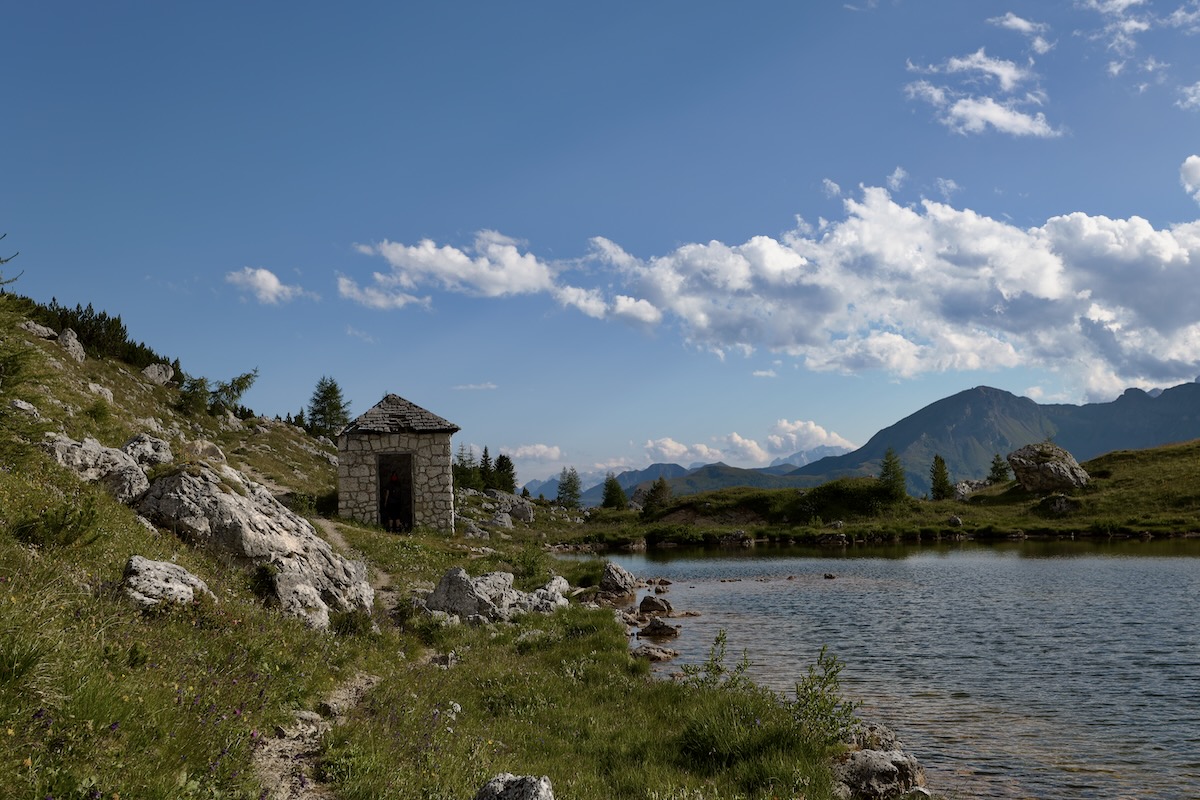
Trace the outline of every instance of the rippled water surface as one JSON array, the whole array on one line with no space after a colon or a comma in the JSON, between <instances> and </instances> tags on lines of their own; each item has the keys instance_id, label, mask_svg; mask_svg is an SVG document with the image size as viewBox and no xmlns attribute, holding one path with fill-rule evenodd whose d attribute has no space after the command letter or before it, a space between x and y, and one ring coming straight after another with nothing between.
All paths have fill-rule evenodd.
<instances>
[{"instance_id":1,"label":"rippled water surface","mask_svg":"<svg viewBox=\"0 0 1200 800\"><path fill-rule=\"evenodd\" d=\"M1040 798L1200 798L1200 540L1169 540L1112 544L1068 542L946 547L903 547L837 552L786 548L637 555L613 558L639 577L665 577L674 581L667 596L677 610L699 611L702 616L675 621L684 627L677 645L684 662L703 661L718 630L727 629L730 656L747 651L757 681L787 693L825 644L844 662L843 690L864 704L860 715L891 725L926 768L931 788L953 797Z\"/></svg>"}]
</instances>

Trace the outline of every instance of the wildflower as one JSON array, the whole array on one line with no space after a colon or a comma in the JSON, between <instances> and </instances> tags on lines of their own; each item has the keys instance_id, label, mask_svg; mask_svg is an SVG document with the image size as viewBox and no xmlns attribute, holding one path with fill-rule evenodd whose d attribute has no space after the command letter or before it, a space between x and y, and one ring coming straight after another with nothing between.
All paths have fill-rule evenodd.
<instances>
[{"instance_id":1,"label":"wildflower","mask_svg":"<svg viewBox=\"0 0 1200 800\"><path fill-rule=\"evenodd\" d=\"M113 732L117 731L119 727L119 721L115 721L110 724L109 729L112 733Z\"/></svg>"}]
</instances>

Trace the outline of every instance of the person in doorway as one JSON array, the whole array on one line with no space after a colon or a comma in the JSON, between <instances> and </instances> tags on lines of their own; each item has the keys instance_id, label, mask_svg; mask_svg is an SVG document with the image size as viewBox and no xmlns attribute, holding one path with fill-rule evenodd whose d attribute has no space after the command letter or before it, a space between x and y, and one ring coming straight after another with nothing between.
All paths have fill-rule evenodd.
<instances>
[{"instance_id":1,"label":"person in doorway","mask_svg":"<svg viewBox=\"0 0 1200 800\"><path fill-rule=\"evenodd\" d=\"M397 472L393 469L387 481L384 493L384 528L389 531L398 532L401 527L401 482Z\"/></svg>"}]
</instances>

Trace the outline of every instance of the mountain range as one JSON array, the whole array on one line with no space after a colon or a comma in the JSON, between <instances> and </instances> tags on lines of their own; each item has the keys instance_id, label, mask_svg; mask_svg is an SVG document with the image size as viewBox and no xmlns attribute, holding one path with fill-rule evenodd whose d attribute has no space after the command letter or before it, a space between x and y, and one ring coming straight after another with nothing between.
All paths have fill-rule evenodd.
<instances>
[{"instance_id":1,"label":"mountain range","mask_svg":"<svg viewBox=\"0 0 1200 800\"><path fill-rule=\"evenodd\" d=\"M1194 382L1151 393L1131 387L1111 402L1082 404L1042 404L987 385L972 388L937 401L879 431L861 448L847 452L802 452L759 469L736 468L718 462L689 469L676 464L655 464L643 470L623 472L616 477L628 493L660 476L666 477L674 495L683 495L738 486L773 488L813 486L839 477L877 475L886 449L893 448L904 466L909 492L918 496L929 491L929 471L935 454L943 457L953 481L985 478L995 454L1005 455L1025 445L1050 439L1082 461L1116 450L1145 448L1200 438L1200 383ZM599 505L603 492L602 480L585 491L581 498L585 505ZM530 489L552 499L557 493L557 478Z\"/></svg>"}]
</instances>

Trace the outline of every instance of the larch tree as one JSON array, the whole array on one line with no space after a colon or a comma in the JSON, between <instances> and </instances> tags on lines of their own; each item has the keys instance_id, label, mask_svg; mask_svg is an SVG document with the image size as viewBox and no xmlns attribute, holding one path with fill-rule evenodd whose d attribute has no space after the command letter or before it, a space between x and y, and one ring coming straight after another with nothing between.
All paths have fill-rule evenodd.
<instances>
[{"instance_id":1,"label":"larch tree","mask_svg":"<svg viewBox=\"0 0 1200 800\"><path fill-rule=\"evenodd\" d=\"M581 494L581 479L575 467L564 467L560 473L557 500L558 505L570 509L575 509L579 507Z\"/></svg>"},{"instance_id":2,"label":"larch tree","mask_svg":"<svg viewBox=\"0 0 1200 800\"><path fill-rule=\"evenodd\" d=\"M901 500L907 495L905 471L897 454L893 448L889 447L885 452L878 477L887 497L890 502L897 502Z\"/></svg>"}]
</instances>

